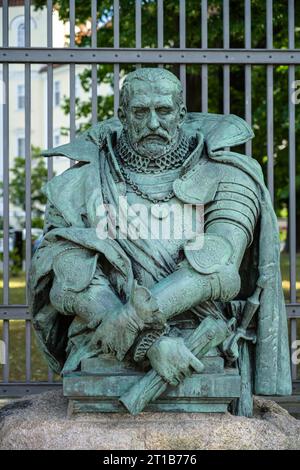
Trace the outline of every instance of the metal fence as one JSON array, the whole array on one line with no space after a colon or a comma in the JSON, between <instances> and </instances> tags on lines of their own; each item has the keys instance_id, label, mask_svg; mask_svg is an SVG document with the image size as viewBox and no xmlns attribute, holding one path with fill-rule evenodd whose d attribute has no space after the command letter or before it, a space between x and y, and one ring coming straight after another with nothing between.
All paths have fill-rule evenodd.
<instances>
[{"instance_id":1,"label":"metal fence","mask_svg":"<svg viewBox=\"0 0 300 470\"><path fill-rule=\"evenodd\" d=\"M0 60L2 64L4 88L9 90L9 64L24 64L25 82L25 124L26 248L25 263L27 276L31 258L31 166L31 64L47 64L47 147L53 146L53 64L69 64L70 138L74 139L76 131L75 116L75 64L87 64L91 65L92 81L92 123L97 123L97 64L109 64L113 65L114 85L114 112L116 113L119 102L119 85L120 67L124 64L155 65L178 64L185 95L187 86L186 77L186 69L188 65L197 64L202 67L199 77L202 112L208 112L208 67L214 63L223 67L223 113L230 113L230 66L239 64L244 67L245 100L244 107L246 121L251 125L252 117L252 67L258 64L266 67L267 81L266 91L267 101L267 183L273 200L274 194L274 132L273 73L275 64L288 64L289 94L293 90L292 86L295 79L295 66L300 65L300 50L295 48L294 32L295 28L294 0L287 1L288 28L288 49L273 49L273 28L272 24L273 6L272 0L266 0L266 49L251 49L251 0L239 1L244 13L245 35L244 49L230 49L230 0L223 0L223 49L208 49L208 0L199 1L199 8L201 12L201 48L193 49L186 47L186 21L188 13L185 0L180 0L179 29L179 48L164 47L164 0L157 0L157 48L143 48L141 28L142 10L142 0L135 0L135 48L120 48L120 10L119 0L113 0L113 48L97 47L97 0L91 0L91 47L76 47L75 42L75 27L76 9L75 0L70 0L69 5L70 39L68 48L52 48L52 0L47 0L47 47L31 47L30 0L24 1L25 29L25 47L18 48L9 46L9 0L2 1L3 24L3 38L0 50ZM12 305L9 301L9 265L10 261L9 242L9 111L9 95L7 92L3 110L3 202L3 303L0 307L0 318L3 322L3 337L8 359L3 368L3 378L0 384L0 396L15 396L42 390L58 385L53 382L53 376L49 370L48 382L37 382L32 380L31 359L31 322L27 305ZM300 305L297 301L296 292L296 174L295 105L290 98L286 104L289 115L289 158L287 164L289 168L289 250L290 298L287 308L287 314L290 321L290 339L292 345L297 339L297 321L300 317ZM10 323L13 319L25 321L25 381L16 383L9 381L9 355ZM298 388L296 364L292 364L294 387ZM53 174L53 161L48 159L48 175L50 179ZM251 154L251 141L246 146L246 152Z\"/></svg>"}]
</instances>

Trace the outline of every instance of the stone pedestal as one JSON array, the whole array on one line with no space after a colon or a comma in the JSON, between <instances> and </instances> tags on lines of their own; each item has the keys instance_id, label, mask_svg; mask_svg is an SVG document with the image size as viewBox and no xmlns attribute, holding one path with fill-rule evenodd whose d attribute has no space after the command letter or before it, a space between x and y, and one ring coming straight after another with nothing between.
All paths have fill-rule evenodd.
<instances>
[{"instance_id":1,"label":"stone pedestal","mask_svg":"<svg viewBox=\"0 0 300 470\"><path fill-rule=\"evenodd\" d=\"M112 358L103 358L95 358L82 361L81 372L72 372L64 376L63 383L64 395L69 398L69 413L106 412L127 412L124 406L119 402L119 398L140 380L144 374ZM230 403L240 396L240 377L236 368L224 369L224 360L218 356L208 356L201 359L205 366L205 372L201 374L193 374L191 378L187 378L177 387L169 387L161 396L147 406L144 411L155 412L159 411L178 412L214 413L226 412Z\"/></svg>"},{"instance_id":2,"label":"stone pedestal","mask_svg":"<svg viewBox=\"0 0 300 470\"><path fill-rule=\"evenodd\" d=\"M141 449L152 450L249 449L300 449L300 422L291 416L274 402L260 399L255 399L255 413L253 418L238 417L225 413L148 413L143 413L135 417L126 414L114 413L79 414L70 418L66 417L68 401L58 390L16 401L0 409L0 449L54 449L137 450Z\"/></svg>"}]
</instances>

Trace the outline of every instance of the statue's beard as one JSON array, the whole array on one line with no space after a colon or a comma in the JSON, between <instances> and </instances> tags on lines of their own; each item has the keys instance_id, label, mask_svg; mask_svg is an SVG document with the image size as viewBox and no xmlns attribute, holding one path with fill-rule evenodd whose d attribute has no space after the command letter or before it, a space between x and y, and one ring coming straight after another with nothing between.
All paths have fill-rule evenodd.
<instances>
[{"instance_id":1,"label":"statue's beard","mask_svg":"<svg viewBox=\"0 0 300 470\"><path fill-rule=\"evenodd\" d=\"M133 142L129 137L128 141L133 150L140 155L151 159L152 160L159 159L164 155L169 153L172 149L178 145L179 137L179 132L177 132L172 136L164 134L153 133L143 137L138 140Z\"/></svg>"}]
</instances>

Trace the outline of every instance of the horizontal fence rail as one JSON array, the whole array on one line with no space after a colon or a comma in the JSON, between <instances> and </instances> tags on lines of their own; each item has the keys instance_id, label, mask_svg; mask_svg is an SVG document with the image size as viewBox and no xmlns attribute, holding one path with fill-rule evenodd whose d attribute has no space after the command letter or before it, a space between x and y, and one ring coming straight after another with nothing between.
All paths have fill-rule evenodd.
<instances>
[{"instance_id":1,"label":"horizontal fence rail","mask_svg":"<svg viewBox=\"0 0 300 470\"><path fill-rule=\"evenodd\" d=\"M275 39L273 27L275 4L272 0L265 0L265 48L253 48L253 38L252 26L253 14L251 0L240 1L244 17L244 47L231 48L231 1L227 0L220 2L220 21L222 32L217 49L210 47L210 33L209 24L212 12L209 0L199 0L197 7L199 11L199 33L200 43L198 48L187 47L189 8L190 3L185 0L178 0L178 32L177 48L167 43L165 0L155 0L156 47L143 47L143 17L145 4L144 0L136 0L133 17L134 33L134 47L122 47L122 1L111 0L111 16L107 19L112 29L111 47L104 47L99 34L101 1L90 0L90 44L84 47L78 47L76 29L79 25L75 0L69 0L69 33L64 47L53 47L55 36L53 32L53 0L45 1L46 14L45 47L32 47L33 33L31 26L32 6L29 0L23 2L25 34L22 48L10 44L10 15L15 3L22 7L22 2L0 1L2 12L2 46L0 50L0 65L2 69L2 79L6 92L2 115L2 164L3 185L2 190L3 208L3 299L0 308L0 318L7 362L3 367L3 375L0 384L0 396L20 396L60 387L53 379L53 374L49 369L47 381L33 380L31 323L27 296L21 305L13 305L10 299L10 268L11 256L9 248L10 226L10 148L12 144L9 123L13 110L10 101L10 72L12 67L18 64L23 66L24 84L25 188L26 235L25 250L25 268L27 281L31 257L32 207L31 197L33 164L31 155L32 133L32 113L39 110L33 110L32 68L37 64L44 65L46 72L46 144L49 149L54 144L55 111L54 107L55 81L54 75L56 67L63 64L68 67L68 97L69 101L68 136L71 141L75 138L77 130L77 75L76 66L86 64L90 69L91 124L96 124L98 119L99 66L111 66L113 103L111 113L116 116L119 104L119 86L123 71L128 65L138 67L148 65L162 67L168 65L177 66L178 75L183 86L185 100L188 95L188 75L190 66L199 66L200 111L208 113L210 94L216 92L209 87L210 67L220 66L222 95L221 102L222 112L226 114L232 112L231 74L234 66L243 67L244 85L244 117L249 125L253 124L253 97L255 93L253 85L253 70L255 66L264 67L266 77L265 84L266 110L266 180L273 203L276 195L275 167L276 163L274 150L276 108L274 98L275 66L288 66L288 101L286 105L288 116L288 155L286 163L289 176L288 214L289 220L289 275L290 295L286 305L289 322L291 348L299 340L300 304L297 300L297 284L296 219L297 215L296 186L296 110L291 95L294 91L297 67L300 63L300 50L295 43L295 0L286 0L287 42L283 48L274 47ZM24 381L10 382L10 356L11 340L10 323L16 320L23 322L25 342ZM293 389L295 394L300 394L299 366L292 364ZM53 158L48 158L47 163L48 180L54 176ZM245 143L246 154L251 155L255 141Z\"/></svg>"},{"instance_id":2,"label":"horizontal fence rail","mask_svg":"<svg viewBox=\"0 0 300 470\"><path fill-rule=\"evenodd\" d=\"M274 65L279 64L296 65L300 63L300 53L299 49L265 49L261 50L257 49L243 49L237 50L227 49L171 49L105 48L70 48L66 49L58 48L10 48L0 48L0 61L3 63L51 63L88 64L92 63L101 64L123 64L131 63L150 64L216 64L239 65L248 64L257 65L264 64Z\"/></svg>"},{"instance_id":3,"label":"horizontal fence rail","mask_svg":"<svg viewBox=\"0 0 300 470\"><path fill-rule=\"evenodd\" d=\"M0 320L26 320L30 319L30 313L27 305L8 305L6 306L0 306ZM296 303L294 304L286 304L287 316L289 319L298 318L300 319L300 305Z\"/></svg>"}]
</instances>

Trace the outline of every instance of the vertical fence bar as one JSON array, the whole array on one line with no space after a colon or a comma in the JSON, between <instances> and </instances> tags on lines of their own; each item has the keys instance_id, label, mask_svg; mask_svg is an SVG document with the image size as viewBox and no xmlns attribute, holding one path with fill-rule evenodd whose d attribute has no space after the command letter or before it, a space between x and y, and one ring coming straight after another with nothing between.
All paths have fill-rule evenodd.
<instances>
[{"instance_id":1,"label":"vertical fence bar","mask_svg":"<svg viewBox=\"0 0 300 470\"><path fill-rule=\"evenodd\" d=\"M28 282L28 276L31 259L31 64L25 64L25 191L26 189L25 196L26 220L25 224L26 230L26 279ZM31 41L30 37L31 35L30 0L25 0L25 47L29 48Z\"/></svg>"},{"instance_id":2,"label":"vertical fence bar","mask_svg":"<svg viewBox=\"0 0 300 470\"><path fill-rule=\"evenodd\" d=\"M47 67L47 147L49 148L53 147L53 64L48 64ZM53 8L53 0L47 0L47 47L52 49L53 43L53 22L52 18ZM47 162L48 180L52 179L53 175L53 157L48 157ZM31 364L26 364L26 380L30 381L31 377L30 370ZM48 368L48 382L53 382L53 374L50 368ZM30 327L26 320L26 328ZM29 331L26 330L26 334L29 335Z\"/></svg>"},{"instance_id":3,"label":"vertical fence bar","mask_svg":"<svg viewBox=\"0 0 300 470\"><path fill-rule=\"evenodd\" d=\"M142 46L142 38L141 33L142 35L142 30L141 26L142 26L141 6L141 0L136 0L135 7L135 38L136 48L141 48Z\"/></svg>"},{"instance_id":4,"label":"vertical fence bar","mask_svg":"<svg viewBox=\"0 0 300 470\"><path fill-rule=\"evenodd\" d=\"M201 99L202 103L201 104L202 112L208 112L208 67L205 63L201 68ZM202 0L201 5L201 47L206 50L208 46L208 39L207 16L207 0Z\"/></svg>"},{"instance_id":5,"label":"vertical fence bar","mask_svg":"<svg viewBox=\"0 0 300 470\"><path fill-rule=\"evenodd\" d=\"M47 67L47 147L49 148L53 147L53 64L48 64ZM47 47L52 48L53 39L52 26L52 18L53 0L47 0ZM53 177L53 157L48 157L47 160L48 180Z\"/></svg>"},{"instance_id":6,"label":"vertical fence bar","mask_svg":"<svg viewBox=\"0 0 300 470\"><path fill-rule=\"evenodd\" d=\"M164 11L163 0L157 0L157 44L159 49L162 49L164 46ZM162 64L158 64L159 69L160 68L164 68Z\"/></svg>"},{"instance_id":7,"label":"vertical fence bar","mask_svg":"<svg viewBox=\"0 0 300 470\"><path fill-rule=\"evenodd\" d=\"M251 127L252 123L252 93L251 70L251 65L245 65L245 120ZM245 0L244 11L245 36L245 48L250 50L251 46L251 0ZM246 154L251 156L252 150L252 144L251 140L246 143Z\"/></svg>"},{"instance_id":8,"label":"vertical fence bar","mask_svg":"<svg viewBox=\"0 0 300 470\"><path fill-rule=\"evenodd\" d=\"M114 49L118 49L120 46L120 24L119 11L120 9L119 0L114 0ZM119 63L115 63L114 66L114 114L115 118L117 116L117 112L119 105L119 84L120 68Z\"/></svg>"},{"instance_id":9,"label":"vertical fence bar","mask_svg":"<svg viewBox=\"0 0 300 470\"><path fill-rule=\"evenodd\" d=\"M186 1L184 0L180 0L179 24L180 42L180 47L181 49L185 49L186 45ZM180 64L180 78L183 89L183 94L184 102L186 102L186 65L184 64Z\"/></svg>"},{"instance_id":10,"label":"vertical fence bar","mask_svg":"<svg viewBox=\"0 0 300 470\"><path fill-rule=\"evenodd\" d=\"M230 65L224 65L223 68L223 109L225 114L230 113ZM230 45L229 17L229 0L223 0L223 45L224 49L229 49Z\"/></svg>"},{"instance_id":11,"label":"vertical fence bar","mask_svg":"<svg viewBox=\"0 0 300 470\"><path fill-rule=\"evenodd\" d=\"M26 222L25 220L26 236L25 251L26 281L28 281L29 268L31 260L31 64L25 64L25 202ZM30 25L30 0L25 0L25 47L30 48Z\"/></svg>"},{"instance_id":12,"label":"vertical fence bar","mask_svg":"<svg viewBox=\"0 0 300 470\"><path fill-rule=\"evenodd\" d=\"M4 214L3 221L3 302L6 306L9 302L9 64L5 63L3 65L3 77L5 97L5 101L3 105L3 216ZM8 0L3 0L3 47L8 47L9 40L8 29L8 24L9 18L8 11Z\"/></svg>"},{"instance_id":13,"label":"vertical fence bar","mask_svg":"<svg viewBox=\"0 0 300 470\"><path fill-rule=\"evenodd\" d=\"M97 91L97 64L92 64L92 72L91 70L92 76L92 123L94 126L97 122L98 106L97 100L98 102ZM91 24L92 32L91 44L92 48L97 48L97 0L92 0L91 9L91 14L92 20Z\"/></svg>"},{"instance_id":14,"label":"vertical fence bar","mask_svg":"<svg viewBox=\"0 0 300 470\"><path fill-rule=\"evenodd\" d=\"M25 0L24 7L25 5L25 47L30 47L31 39L31 16L30 12L31 4L31 0Z\"/></svg>"},{"instance_id":15,"label":"vertical fence bar","mask_svg":"<svg viewBox=\"0 0 300 470\"><path fill-rule=\"evenodd\" d=\"M9 24L9 0L3 0L2 7L2 41L3 47L8 47L9 45L9 36L8 32Z\"/></svg>"},{"instance_id":16,"label":"vertical fence bar","mask_svg":"<svg viewBox=\"0 0 300 470\"><path fill-rule=\"evenodd\" d=\"M3 106L3 304L8 306L9 300L9 64L3 64L3 76L5 99ZM3 381L8 383L9 377L9 320L3 320L3 339L5 346L5 354L6 362L3 367ZM8 27L9 21L9 15L8 0L3 0L3 8L2 12L3 16L3 25L2 29L3 37L3 47L8 47L9 43Z\"/></svg>"},{"instance_id":17,"label":"vertical fence bar","mask_svg":"<svg viewBox=\"0 0 300 470\"><path fill-rule=\"evenodd\" d=\"M273 141L274 137L274 117L273 94L273 65L267 65L267 155L268 159L267 166L267 181L268 187L271 197L272 202L274 202L274 145ZM267 48L272 50L273 46L273 27L272 23L273 19L273 0L266 0L267 18Z\"/></svg>"},{"instance_id":18,"label":"vertical fence bar","mask_svg":"<svg viewBox=\"0 0 300 470\"><path fill-rule=\"evenodd\" d=\"M75 47L75 0L69 0L69 14L70 32L70 47L73 48Z\"/></svg>"},{"instance_id":19,"label":"vertical fence bar","mask_svg":"<svg viewBox=\"0 0 300 470\"><path fill-rule=\"evenodd\" d=\"M290 299L291 303L296 303L296 228L296 167L295 136L295 104L292 98L292 94L294 90L293 85L295 78L295 66L290 64L288 72L289 92L289 215L289 254L290 276ZM294 0L288 0L288 38L289 48L292 49L295 47L295 15ZM291 319L291 346L297 339L297 319ZM297 364L291 364L292 374L292 379L297 380Z\"/></svg>"},{"instance_id":20,"label":"vertical fence bar","mask_svg":"<svg viewBox=\"0 0 300 470\"><path fill-rule=\"evenodd\" d=\"M142 46L142 25L141 20L142 22L141 0L136 0L135 5L135 44L136 48L141 48ZM141 64L135 64L136 68L141 68Z\"/></svg>"},{"instance_id":21,"label":"vertical fence bar","mask_svg":"<svg viewBox=\"0 0 300 470\"><path fill-rule=\"evenodd\" d=\"M26 215L25 222L25 231L26 235L25 250L26 282L26 287L28 286L29 268L30 268L32 252L31 233L31 64L25 64L25 211ZM26 381L30 381L31 375L31 335L30 320L25 322L25 365ZM30 0L26 0L25 3L25 47L29 48L31 44L31 4ZM27 290L26 288L26 301L28 304Z\"/></svg>"},{"instance_id":22,"label":"vertical fence bar","mask_svg":"<svg viewBox=\"0 0 300 470\"><path fill-rule=\"evenodd\" d=\"M70 117L69 115L70 121L70 139L72 142L75 138L76 129L75 124L75 111L76 113L75 106L75 70L76 64L69 64L69 84L70 106ZM69 0L69 11L70 33L70 47L73 48L75 47L75 0ZM75 163L71 159L70 166L71 166Z\"/></svg>"}]
</instances>

